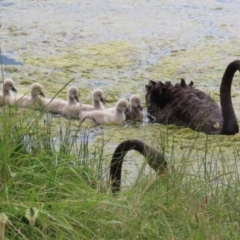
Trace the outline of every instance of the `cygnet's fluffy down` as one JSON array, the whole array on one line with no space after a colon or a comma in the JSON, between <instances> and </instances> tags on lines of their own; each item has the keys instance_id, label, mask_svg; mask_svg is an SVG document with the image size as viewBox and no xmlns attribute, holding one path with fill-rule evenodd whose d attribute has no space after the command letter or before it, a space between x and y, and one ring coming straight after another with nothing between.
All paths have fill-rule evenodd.
<instances>
[{"instance_id":1,"label":"cygnet's fluffy down","mask_svg":"<svg viewBox=\"0 0 240 240\"><path fill-rule=\"evenodd\" d=\"M129 102L130 102L130 110L129 112L125 112L126 116L126 120L130 120L141 121L143 120L143 116L141 102L140 96L136 94L132 94L134 95L131 95Z\"/></svg>"},{"instance_id":2,"label":"cygnet's fluffy down","mask_svg":"<svg viewBox=\"0 0 240 240\"><path fill-rule=\"evenodd\" d=\"M125 99L121 99L117 102L116 106L116 110L115 113L107 112L103 110L84 111L80 113L80 120L84 120L84 119L89 122L96 124L115 123L120 124L124 122L126 118L124 113L127 109L128 111L128 101Z\"/></svg>"},{"instance_id":3,"label":"cygnet's fluffy down","mask_svg":"<svg viewBox=\"0 0 240 240\"><path fill-rule=\"evenodd\" d=\"M80 113L79 95L79 89L77 87L73 86L69 88L68 93L68 101L67 105L65 105L62 109L62 115L75 118L78 118Z\"/></svg>"},{"instance_id":4,"label":"cygnet's fluffy down","mask_svg":"<svg viewBox=\"0 0 240 240\"><path fill-rule=\"evenodd\" d=\"M72 86L70 87L69 87L67 95L68 100L56 99L42 99L42 103L44 108L48 111L52 113L58 114L71 115L72 111L72 110L79 100L78 98L79 96L79 90L76 86ZM79 112L78 111L77 117L79 116Z\"/></svg>"},{"instance_id":5,"label":"cygnet's fluffy down","mask_svg":"<svg viewBox=\"0 0 240 240\"><path fill-rule=\"evenodd\" d=\"M2 93L0 93L0 106L2 106L6 104L14 103L14 97L11 92L12 91L17 92L17 91L14 86L14 81L11 79L5 79L2 86Z\"/></svg>"},{"instance_id":6,"label":"cygnet's fluffy down","mask_svg":"<svg viewBox=\"0 0 240 240\"><path fill-rule=\"evenodd\" d=\"M126 118L126 120L129 120L142 121L143 117L141 102L140 96L136 94L132 94L134 95L131 95L129 102L130 107L130 111L125 112ZM115 113L116 109L116 107L113 107L105 109L105 111L113 113Z\"/></svg>"},{"instance_id":7,"label":"cygnet's fluffy down","mask_svg":"<svg viewBox=\"0 0 240 240\"><path fill-rule=\"evenodd\" d=\"M26 96L24 95L20 96L16 96L16 98L15 100L17 105L21 107L30 108L41 108L42 104L41 105L41 100L39 96L45 97L45 96L42 90L42 85L38 83L34 83L31 87L31 92L30 96Z\"/></svg>"},{"instance_id":8,"label":"cygnet's fluffy down","mask_svg":"<svg viewBox=\"0 0 240 240\"><path fill-rule=\"evenodd\" d=\"M104 94L103 90L99 89L95 89L92 93L92 105L88 104L81 104L81 111L86 111L99 110L103 110L104 108L103 102L104 103L105 103Z\"/></svg>"}]
</instances>

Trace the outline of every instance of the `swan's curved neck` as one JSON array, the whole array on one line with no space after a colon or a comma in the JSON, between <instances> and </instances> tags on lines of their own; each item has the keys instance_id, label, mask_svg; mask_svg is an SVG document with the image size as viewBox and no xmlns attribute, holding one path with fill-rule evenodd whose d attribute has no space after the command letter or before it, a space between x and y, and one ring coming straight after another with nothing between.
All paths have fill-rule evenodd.
<instances>
[{"instance_id":1,"label":"swan's curved neck","mask_svg":"<svg viewBox=\"0 0 240 240\"><path fill-rule=\"evenodd\" d=\"M222 79L222 81L220 89L220 100L222 111L223 121L223 125L220 133L222 134L231 135L235 134L239 132L239 128L234 110L232 105L231 92L231 87L234 75L237 70L240 70L240 61L236 59L236 61L231 62L226 69Z\"/></svg>"},{"instance_id":2,"label":"swan's curved neck","mask_svg":"<svg viewBox=\"0 0 240 240\"><path fill-rule=\"evenodd\" d=\"M38 98L38 94L33 92L31 92L31 98L33 99L37 99Z\"/></svg>"},{"instance_id":3,"label":"swan's curved neck","mask_svg":"<svg viewBox=\"0 0 240 240\"><path fill-rule=\"evenodd\" d=\"M94 109L102 109L102 105L101 101L93 100L93 105Z\"/></svg>"},{"instance_id":4,"label":"swan's curved neck","mask_svg":"<svg viewBox=\"0 0 240 240\"><path fill-rule=\"evenodd\" d=\"M160 172L165 171L163 170L167 168L166 167L167 164L164 157L161 153L150 147L144 143L138 140L126 140L119 144L114 153L112 157L110 168L110 179L112 192L114 193L120 190L121 180L121 176L122 166L123 160L128 151L133 150L135 150L142 154L143 156L147 158L148 162L148 163L155 171Z\"/></svg>"},{"instance_id":5,"label":"swan's curved neck","mask_svg":"<svg viewBox=\"0 0 240 240\"><path fill-rule=\"evenodd\" d=\"M68 99L68 103L71 105L76 103L76 100L73 98L69 96Z\"/></svg>"}]
</instances>

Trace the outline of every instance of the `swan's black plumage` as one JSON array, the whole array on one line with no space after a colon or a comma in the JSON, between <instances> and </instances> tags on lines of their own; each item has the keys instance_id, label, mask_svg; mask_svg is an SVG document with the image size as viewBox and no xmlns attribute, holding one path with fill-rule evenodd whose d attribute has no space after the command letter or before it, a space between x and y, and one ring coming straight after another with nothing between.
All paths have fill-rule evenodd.
<instances>
[{"instance_id":1,"label":"swan's black plumage","mask_svg":"<svg viewBox=\"0 0 240 240\"><path fill-rule=\"evenodd\" d=\"M235 134L239 132L239 128L234 110L232 105L231 92L231 88L234 75L237 70L239 70L240 72L240 60L235 60L228 65L223 76L220 88L220 101L222 109L223 123L222 128L220 133L223 134L227 135L231 135Z\"/></svg>"},{"instance_id":2,"label":"swan's black plumage","mask_svg":"<svg viewBox=\"0 0 240 240\"><path fill-rule=\"evenodd\" d=\"M112 192L114 193L120 190L121 180L121 176L123 160L128 151L132 150L136 150L144 156L145 156L148 162L149 166L159 173L163 172L166 168L167 167L167 163L165 159L163 154L152 148L141 141L134 139L132 140L128 140L124 141L118 145L112 157L110 168L110 179Z\"/></svg>"},{"instance_id":3,"label":"swan's black plumage","mask_svg":"<svg viewBox=\"0 0 240 240\"><path fill-rule=\"evenodd\" d=\"M231 97L231 86L234 75L237 70L240 70L240 60L235 60L228 65L223 76L220 90L221 108L215 100L211 98L209 94L207 94L200 90L193 87L193 82L187 85L184 79L181 79L181 82L173 85L169 82L164 83L160 82L149 81L148 85L146 85L146 95L145 95L148 112L156 122L164 124L174 124L181 126L189 127L195 130L204 132L208 134L214 134L218 133L231 135L239 132L237 121L232 104Z\"/></svg>"}]
</instances>

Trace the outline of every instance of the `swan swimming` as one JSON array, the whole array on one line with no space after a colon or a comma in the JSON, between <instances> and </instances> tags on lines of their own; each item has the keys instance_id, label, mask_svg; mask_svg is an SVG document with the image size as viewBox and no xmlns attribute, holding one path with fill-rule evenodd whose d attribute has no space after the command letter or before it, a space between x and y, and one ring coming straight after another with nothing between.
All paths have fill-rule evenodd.
<instances>
[{"instance_id":1,"label":"swan swimming","mask_svg":"<svg viewBox=\"0 0 240 240\"><path fill-rule=\"evenodd\" d=\"M94 91L93 89L92 96L92 105L88 104L82 104L81 102L81 111L86 111L99 110L103 110L104 108L103 102L104 103L105 103L104 94L103 90L99 89L95 89Z\"/></svg>"},{"instance_id":2,"label":"swan swimming","mask_svg":"<svg viewBox=\"0 0 240 240\"><path fill-rule=\"evenodd\" d=\"M127 112L125 112L126 118L126 120L129 120L142 121L143 117L141 102L140 96L136 94L132 94L129 100L129 102L130 110ZM113 113L115 113L116 109L116 105L115 107L108 108L103 111L105 111Z\"/></svg>"},{"instance_id":3,"label":"swan swimming","mask_svg":"<svg viewBox=\"0 0 240 240\"><path fill-rule=\"evenodd\" d=\"M219 133L221 134L232 135L239 132L239 128L234 110L232 105L231 92L231 87L234 75L237 70L240 70L240 60L235 60L228 65L223 75L220 90L220 102L221 106L213 99L209 95L198 89L194 89L192 81L188 86L182 78L180 85L179 83L174 86L169 82L164 83L160 82L149 81L148 85L146 85L146 94L145 96L148 113L154 118L156 122L166 124L174 124L181 126L190 127L191 129L204 132L208 134L215 134Z\"/></svg>"},{"instance_id":4,"label":"swan swimming","mask_svg":"<svg viewBox=\"0 0 240 240\"><path fill-rule=\"evenodd\" d=\"M75 104L79 102L79 98L78 100L79 94L79 89L75 86L70 86L67 93L67 100L59 99L42 99L42 103L45 109L50 112L56 114L60 114L69 115Z\"/></svg>"},{"instance_id":5,"label":"swan swimming","mask_svg":"<svg viewBox=\"0 0 240 240\"><path fill-rule=\"evenodd\" d=\"M77 118L79 117L80 111L79 106L80 108L79 101L79 89L75 86L73 86L69 88L68 93L68 100L67 104L64 105L61 111L61 113L62 115L70 117Z\"/></svg>"},{"instance_id":6,"label":"swan swimming","mask_svg":"<svg viewBox=\"0 0 240 240\"><path fill-rule=\"evenodd\" d=\"M28 108L41 108L42 104L41 105L41 100L39 96L45 97L45 96L42 90L42 85L38 83L33 83L31 87L31 95L29 96L24 96L26 95L20 96L16 96L15 102L18 106Z\"/></svg>"},{"instance_id":7,"label":"swan swimming","mask_svg":"<svg viewBox=\"0 0 240 240\"><path fill-rule=\"evenodd\" d=\"M130 111L124 114L126 114L126 120L142 121L143 120L143 116L141 102L140 96L136 94L132 94L134 95L131 95L129 102L130 102Z\"/></svg>"},{"instance_id":8,"label":"swan swimming","mask_svg":"<svg viewBox=\"0 0 240 240\"><path fill-rule=\"evenodd\" d=\"M90 122L99 125L99 124L112 123L122 124L125 120L126 118L124 113L127 109L128 111L128 101L125 99L119 99L116 105L116 109L115 113L113 113L101 110L83 111L79 114L80 120L84 120L84 119L88 122Z\"/></svg>"},{"instance_id":9,"label":"swan swimming","mask_svg":"<svg viewBox=\"0 0 240 240\"><path fill-rule=\"evenodd\" d=\"M2 93L0 93L0 106L2 106L6 104L9 104L14 102L14 97L11 92L12 91L17 92L16 88L14 86L14 82L13 80L8 78L9 79L5 79L2 85Z\"/></svg>"}]
</instances>

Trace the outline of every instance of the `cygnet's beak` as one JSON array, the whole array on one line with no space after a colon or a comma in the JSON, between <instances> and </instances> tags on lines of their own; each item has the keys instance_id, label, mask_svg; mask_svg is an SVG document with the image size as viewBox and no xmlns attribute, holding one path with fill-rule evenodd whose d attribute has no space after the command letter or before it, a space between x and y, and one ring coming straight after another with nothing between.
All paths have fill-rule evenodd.
<instances>
[{"instance_id":1,"label":"cygnet's beak","mask_svg":"<svg viewBox=\"0 0 240 240\"><path fill-rule=\"evenodd\" d=\"M139 104L137 108L141 111L143 110L142 106Z\"/></svg>"},{"instance_id":2,"label":"cygnet's beak","mask_svg":"<svg viewBox=\"0 0 240 240\"><path fill-rule=\"evenodd\" d=\"M43 97L45 97L45 95L41 90L40 95Z\"/></svg>"},{"instance_id":3,"label":"cygnet's beak","mask_svg":"<svg viewBox=\"0 0 240 240\"><path fill-rule=\"evenodd\" d=\"M13 85L11 90L17 93L17 89L16 91L15 86L14 88Z\"/></svg>"},{"instance_id":4,"label":"cygnet's beak","mask_svg":"<svg viewBox=\"0 0 240 240\"><path fill-rule=\"evenodd\" d=\"M79 101L79 100L78 96L75 96L75 99L78 103Z\"/></svg>"},{"instance_id":5,"label":"cygnet's beak","mask_svg":"<svg viewBox=\"0 0 240 240\"><path fill-rule=\"evenodd\" d=\"M100 100L101 102L105 104L106 100L105 99L101 97Z\"/></svg>"}]
</instances>

